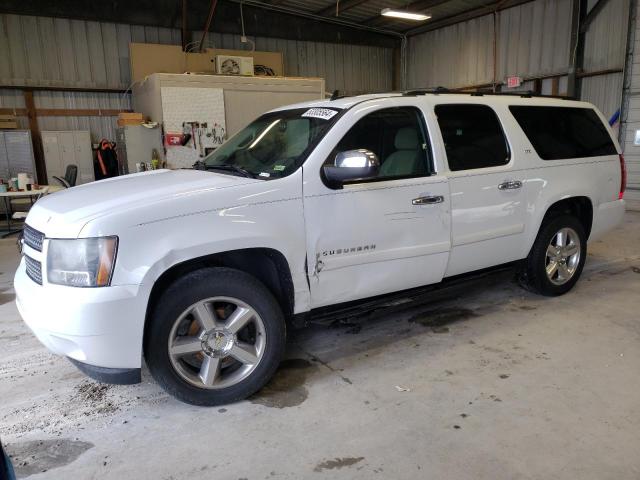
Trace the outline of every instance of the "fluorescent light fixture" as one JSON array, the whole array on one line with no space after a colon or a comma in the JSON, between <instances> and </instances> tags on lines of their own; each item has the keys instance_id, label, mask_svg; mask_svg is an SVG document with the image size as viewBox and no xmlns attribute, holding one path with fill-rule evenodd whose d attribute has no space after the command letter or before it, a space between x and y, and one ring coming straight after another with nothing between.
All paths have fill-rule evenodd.
<instances>
[{"instance_id":1,"label":"fluorescent light fixture","mask_svg":"<svg viewBox=\"0 0 640 480\"><path fill-rule=\"evenodd\" d=\"M417 21L424 21L430 19L431 15L424 14L406 11L404 10L399 10L388 8L386 8L381 11L381 15L389 17L401 18L401 19Z\"/></svg>"}]
</instances>

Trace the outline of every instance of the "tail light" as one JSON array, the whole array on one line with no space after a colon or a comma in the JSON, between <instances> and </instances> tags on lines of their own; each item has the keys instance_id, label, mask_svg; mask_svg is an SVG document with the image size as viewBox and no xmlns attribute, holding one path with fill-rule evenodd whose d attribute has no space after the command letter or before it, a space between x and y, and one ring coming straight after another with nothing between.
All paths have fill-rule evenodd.
<instances>
[{"instance_id":1,"label":"tail light","mask_svg":"<svg viewBox=\"0 0 640 480\"><path fill-rule=\"evenodd\" d=\"M623 154L620 154L619 157L620 161L621 175L621 181L619 195L619 199L623 199L624 194L626 187L627 179L627 175L626 166Z\"/></svg>"}]
</instances>

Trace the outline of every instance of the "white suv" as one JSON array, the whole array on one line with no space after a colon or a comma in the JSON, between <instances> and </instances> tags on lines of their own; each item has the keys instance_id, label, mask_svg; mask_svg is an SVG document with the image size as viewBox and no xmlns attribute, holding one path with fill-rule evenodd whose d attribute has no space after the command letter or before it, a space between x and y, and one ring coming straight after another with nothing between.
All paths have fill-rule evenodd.
<instances>
[{"instance_id":1,"label":"white suv","mask_svg":"<svg viewBox=\"0 0 640 480\"><path fill-rule=\"evenodd\" d=\"M91 378L114 383L139 383L143 355L154 378L171 394L191 404L212 405L243 399L260 389L276 371L285 349L286 326L338 306L441 282L445 278L509 263L517 265L524 284L543 295L563 295L575 285L585 262L587 243L620 224L624 211L625 168L620 149L602 115L589 103L558 99L419 91L354 97L293 105L264 114L207 157L199 169L139 173L80 186L41 199L29 212L24 233L23 257L15 277L18 310L35 334L51 351L66 356Z\"/></svg>"}]
</instances>

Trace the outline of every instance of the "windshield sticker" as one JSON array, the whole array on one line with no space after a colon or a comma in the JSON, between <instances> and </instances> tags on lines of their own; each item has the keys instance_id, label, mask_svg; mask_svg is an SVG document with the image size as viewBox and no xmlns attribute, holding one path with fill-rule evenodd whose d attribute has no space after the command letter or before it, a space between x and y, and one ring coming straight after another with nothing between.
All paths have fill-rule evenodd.
<instances>
[{"instance_id":1,"label":"windshield sticker","mask_svg":"<svg viewBox=\"0 0 640 480\"><path fill-rule=\"evenodd\" d=\"M270 177L270 173L266 172L262 172L258 175L261 177Z\"/></svg>"},{"instance_id":2,"label":"windshield sticker","mask_svg":"<svg viewBox=\"0 0 640 480\"><path fill-rule=\"evenodd\" d=\"M335 110L323 108L311 108L302 115L302 117L319 118L319 119L328 120L335 116L338 112Z\"/></svg>"},{"instance_id":3,"label":"windshield sticker","mask_svg":"<svg viewBox=\"0 0 640 480\"><path fill-rule=\"evenodd\" d=\"M273 167L273 171L284 171L286 167L284 166L286 165L276 165Z\"/></svg>"}]
</instances>

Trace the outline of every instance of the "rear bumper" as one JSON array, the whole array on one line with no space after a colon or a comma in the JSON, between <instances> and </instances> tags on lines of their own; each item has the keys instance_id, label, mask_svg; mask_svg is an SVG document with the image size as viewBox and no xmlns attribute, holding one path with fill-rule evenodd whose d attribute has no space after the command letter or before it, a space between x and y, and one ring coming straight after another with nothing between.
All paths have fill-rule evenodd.
<instances>
[{"instance_id":1,"label":"rear bumper","mask_svg":"<svg viewBox=\"0 0 640 480\"><path fill-rule=\"evenodd\" d=\"M27 276L23 258L16 272L14 280L17 307L23 319L39 340L52 352L89 366L111 369L140 369L142 361L142 341L145 312L144 298L138 296L139 286L118 286L95 288L78 288L47 284L39 285Z\"/></svg>"},{"instance_id":2,"label":"rear bumper","mask_svg":"<svg viewBox=\"0 0 640 480\"><path fill-rule=\"evenodd\" d=\"M126 369L122 368L108 368L95 366L80 362L69 357L70 362L76 366L79 370L89 377L102 383L125 385L137 384L141 382L141 369L139 368Z\"/></svg>"},{"instance_id":3,"label":"rear bumper","mask_svg":"<svg viewBox=\"0 0 640 480\"><path fill-rule=\"evenodd\" d=\"M622 223L625 211L625 200L617 200L612 202L601 203L594 212L594 216L592 228L589 241L593 241L597 240L610 231L618 226Z\"/></svg>"}]
</instances>

